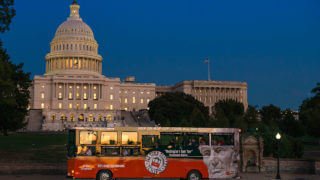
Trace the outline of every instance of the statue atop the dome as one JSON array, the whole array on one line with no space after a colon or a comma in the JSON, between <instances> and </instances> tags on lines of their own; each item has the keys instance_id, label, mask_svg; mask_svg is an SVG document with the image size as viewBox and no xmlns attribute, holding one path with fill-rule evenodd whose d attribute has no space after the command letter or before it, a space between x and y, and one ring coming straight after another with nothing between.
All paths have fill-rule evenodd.
<instances>
[{"instance_id":1,"label":"statue atop the dome","mask_svg":"<svg viewBox=\"0 0 320 180\"><path fill-rule=\"evenodd\" d=\"M77 0L73 0L72 6L73 5L78 5Z\"/></svg>"}]
</instances>

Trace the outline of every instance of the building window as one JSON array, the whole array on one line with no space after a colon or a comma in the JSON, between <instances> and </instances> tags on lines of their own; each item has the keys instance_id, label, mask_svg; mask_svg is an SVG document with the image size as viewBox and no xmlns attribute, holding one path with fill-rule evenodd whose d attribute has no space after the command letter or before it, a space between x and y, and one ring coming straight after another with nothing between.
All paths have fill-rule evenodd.
<instances>
[{"instance_id":1,"label":"building window","mask_svg":"<svg viewBox=\"0 0 320 180\"><path fill-rule=\"evenodd\" d=\"M110 114L107 115L107 120L110 121L112 120L112 115Z\"/></svg>"},{"instance_id":2,"label":"building window","mask_svg":"<svg viewBox=\"0 0 320 180\"><path fill-rule=\"evenodd\" d=\"M89 116L89 121L93 121L93 115L91 113Z\"/></svg>"},{"instance_id":3,"label":"building window","mask_svg":"<svg viewBox=\"0 0 320 180\"><path fill-rule=\"evenodd\" d=\"M79 89L79 86L77 86L77 89Z\"/></svg>"},{"instance_id":4,"label":"building window","mask_svg":"<svg viewBox=\"0 0 320 180\"><path fill-rule=\"evenodd\" d=\"M69 86L70 89L72 89L72 86Z\"/></svg>"},{"instance_id":5,"label":"building window","mask_svg":"<svg viewBox=\"0 0 320 180\"><path fill-rule=\"evenodd\" d=\"M97 109L97 104L94 104L94 109Z\"/></svg>"},{"instance_id":6,"label":"building window","mask_svg":"<svg viewBox=\"0 0 320 180\"><path fill-rule=\"evenodd\" d=\"M58 94L58 99L62 99L62 93L60 91Z\"/></svg>"},{"instance_id":7,"label":"building window","mask_svg":"<svg viewBox=\"0 0 320 180\"><path fill-rule=\"evenodd\" d=\"M72 93L69 93L69 99L72 99Z\"/></svg>"},{"instance_id":8,"label":"building window","mask_svg":"<svg viewBox=\"0 0 320 180\"><path fill-rule=\"evenodd\" d=\"M73 114L71 114L70 117L71 121L74 121L76 119L74 117L76 116Z\"/></svg>"},{"instance_id":9,"label":"building window","mask_svg":"<svg viewBox=\"0 0 320 180\"><path fill-rule=\"evenodd\" d=\"M56 114L52 114L51 119L53 121L54 121L56 116L54 115Z\"/></svg>"},{"instance_id":10,"label":"building window","mask_svg":"<svg viewBox=\"0 0 320 180\"><path fill-rule=\"evenodd\" d=\"M44 93L41 93L41 99L44 99Z\"/></svg>"},{"instance_id":11,"label":"building window","mask_svg":"<svg viewBox=\"0 0 320 180\"><path fill-rule=\"evenodd\" d=\"M150 99L147 99L147 103L151 102L150 101Z\"/></svg>"},{"instance_id":12,"label":"building window","mask_svg":"<svg viewBox=\"0 0 320 180\"><path fill-rule=\"evenodd\" d=\"M134 94L135 94L134 90L133 93Z\"/></svg>"},{"instance_id":13,"label":"building window","mask_svg":"<svg viewBox=\"0 0 320 180\"><path fill-rule=\"evenodd\" d=\"M124 102L127 103L127 98L126 99L125 97Z\"/></svg>"},{"instance_id":14,"label":"building window","mask_svg":"<svg viewBox=\"0 0 320 180\"><path fill-rule=\"evenodd\" d=\"M96 100L97 100L97 94L95 92L93 95L93 99Z\"/></svg>"},{"instance_id":15,"label":"building window","mask_svg":"<svg viewBox=\"0 0 320 180\"><path fill-rule=\"evenodd\" d=\"M143 98L142 100L141 98L141 104L145 103L144 102Z\"/></svg>"},{"instance_id":16,"label":"building window","mask_svg":"<svg viewBox=\"0 0 320 180\"><path fill-rule=\"evenodd\" d=\"M87 93L84 93L83 96L84 100L87 100Z\"/></svg>"},{"instance_id":17,"label":"building window","mask_svg":"<svg viewBox=\"0 0 320 180\"><path fill-rule=\"evenodd\" d=\"M127 111L128 110L125 106L124 110Z\"/></svg>"},{"instance_id":18,"label":"building window","mask_svg":"<svg viewBox=\"0 0 320 180\"><path fill-rule=\"evenodd\" d=\"M136 103L135 98L136 97L132 97L132 103Z\"/></svg>"},{"instance_id":19,"label":"building window","mask_svg":"<svg viewBox=\"0 0 320 180\"><path fill-rule=\"evenodd\" d=\"M63 86L59 85L59 89L63 88L61 87Z\"/></svg>"},{"instance_id":20,"label":"building window","mask_svg":"<svg viewBox=\"0 0 320 180\"><path fill-rule=\"evenodd\" d=\"M76 94L76 98L79 99L80 99L80 96L78 92Z\"/></svg>"},{"instance_id":21,"label":"building window","mask_svg":"<svg viewBox=\"0 0 320 180\"><path fill-rule=\"evenodd\" d=\"M44 88L46 86L42 85L41 87Z\"/></svg>"},{"instance_id":22,"label":"building window","mask_svg":"<svg viewBox=\"0 0 320 180\"><path fill-rule=\"evenodd\" d=\"M96 86L94 86L94 89L96 89Z\"/></svg>"},{"instance_id":23,"label":"building window","mask_svg":"<svg viewBox=\"0 0 320 180\"><path fill-rule=\"evenodd\" d=\"M110 105L110 110L113 110L113 105Z\"/></svg>"},{"instance_id":24,"label":"building window","mask_svg":"<svg viewBox=\"0 0 320 180\"><path fill-rule=\"evenodd\" d=\"M44 103L41 103L41 109L44 109L45 106Z\"/></svg>"},{"instance_id":25,"label":"building window","mask_svg":"<svg viewBox=\"0 0 320 180\"><path fill-rule=\"evenodd\" d=\"M72 103L69 103L69 108L72 109Z\"/></svg>"},{"instance_id":26,"label":"building window","mask_svg":"<svg viewBox=\"0 0 320 180\"><path fill-rule=\"evenodd\" d=\"M144 94L143 90L142 92L141 90L141 94Z\"/></svg>"},{"instance_id":27,"label":"building window","mask_svg":"<svg viewBox=\"0 0 320 180\"><path fill-rule=\"evenodd\" d=\"M84 89L87 89L86 85L85 87L84 85Z\"/></svg>"},{"instance_id":28,"label":"building window","mask_svg":"<svg viewBox=\"0 0 320 180\"><path fill-rule=\"evenodd\" d=\"M83 108L86 109L87 109L87 104L84 104Z\"/></svg>"},{"instance_id":29,"label":"building window","mask_svg":"<svg viewBox=\"0 0 320 180\"><path fill-rule=\"evenodd\" d=\"M59 109L63 108L62 107L62 103L59 103L58 106Z\"/></svg>"},{"instance_id":30,"label":"building window","mask_svg":"<svg viewBox=\"0 0 320 180\"><path fill-rule=\"evenodd\" d=\"M125 91L125 94L127 94L127 91Z\"/></svg>"},{"instance_id":31,"label":"building window","mask_svg":"<svg viewBox=\"0 0 320 180\"><path fill-rule=\"evenodd\" d=\"M110 89L113 90L113 87L111 85Z\"/></svg>"},{"instance_id":32,"label":"building window","mask_svg":"<svg viewBox=\"0 0 320 180\"><path fill-rule=\"evenodd\" d=\"M148 94L150 94L149 90L147 93Z\"/></svg>"},{"instance_id":33,"label":"building window","mask_svg":"<svg viewBox=\"0 0 320 180\"><path fill-rule=\"evenodd\" d=\"M80 108L80 104L78 102L76 105L77 110L78 109Z\"/></svg>"},{"instance_id":34,"label":"building window","mask_svg":"<svg viewBox=\"0 0 320 180\"><path fill-rule=\"evenodd\" d=\"M113 100L113 94L110 94L110 100Z\"/></svg>"}]
</instances>

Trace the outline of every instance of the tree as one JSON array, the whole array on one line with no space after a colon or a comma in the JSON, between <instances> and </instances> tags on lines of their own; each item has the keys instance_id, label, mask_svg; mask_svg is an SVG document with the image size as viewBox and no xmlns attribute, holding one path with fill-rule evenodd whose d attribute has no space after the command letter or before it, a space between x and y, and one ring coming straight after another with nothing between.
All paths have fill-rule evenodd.
<instances>
[{"instance_id":1,"label":"tree","mask_svg":"<svg viewBox=\"0 0 320 180\"><path fill-rule=\"evenodd\" d=\"M277 127L281 120L282 115L281 114L281 110L280 108L275 106L271 104L268 106L263 106L260 111L261 119L263 123L273 128Z\"/></svg>"},{"instance_id":2,"label":"tree","mask_svg":"<svg viewBox=\"0 0 320 180\"><path fill-rule=\"evenodd\" d=\"M209 118L208 112L208 108L203 105L204 104L195 99L190 95L182 93L167 93L149 102L148 106L149 108L149 114L151 118L158 124L162 126L185 127L207 127Z\"/></svg>"},{"instance_id":3,"label":"tree","mask_svg":"<svg viewBox=\"0 0 320 180\"><path fill-rule=\"evenodd\" d=\"M253 106L249 105L244 117L244 121L247 126L248 129L256 128L257 127L259 122L258 121L258 113L257 106Z\"/></svg>"},{"instance_id":4,"label":"tree","mask_svg":"<svg viewBox=\"0 0 320 180\"><path fill-rule=\"evenodd\" d=\"M243 129L245 126L243 121L244 113L244 107L242 103L236 101L231 99L226 99L228 100L223 100L216 103L214 107L215 109L214 113L214 117L215 121L214 126L219 127L234 127Z\"/></svg>"},{"instance_id":5,"label":"tree","mask_svg":"<svg viewBox=\"0 0 320 180\"><path fill-rule=\"evenodd\" d=\"M9 30L9 26L11 22L11 20L15 15L15 10L13 9L14 1L15 0L1 0L0 3L0 32L3 33L7 30Z\"/></svg>"},{"instance_id":6,"label":"tree","mask_svg":"<svg viewBox=\"0 0 320 180\"><path fill-rule=\"evenodd\" d=\"M27 112L28 101L29 97L29 87L31 82L29 73L24 73L23 69L23 64L16 65L10 62L10 58L6 51L2 46L2 42L0 40L0 112L1 116L0 121L0 132L7 136L9 131L14 131L20 129L25 126L25 116ZM9 29L9 25L11 21L11 18L15 15L15 11L12 8L14 0L2 0L0 3L0 32L2 33Z\"/></svg>"},{"instance_id":7,"label":"tree","mask_svg":"<svg viewBox=\"0 0 320 180\"><path fill-rule=\"evenodd\" d=\"M299 118L306 127L306 129L308 129L307 133L310 135L318 137L320 137L320 83L317 83L317 87L312 90L311 92L315 94L313 97L305 99L301 105L299 109Z\"/></svg>"},{"instance_id":8,"label":"tree","mask_svg":"<svg viewBox=\"0 0 320 180\"><path fill-rule=\"evenodd\" d=\"M279 125L281 130L282 131L287 134L294 137L299 137L304 135L304 129L302 124L301 121L295 119L295 118L292 111L288 109L282 112L282 119Z\"/></svg>"},{"instance_id":9,"label":"tree","mask_svg":"<svg viewBox=\"0 0 320 180\"><path fill-rule=\"evenodd\" d=\"M320 96L320 82L318 82L316 87L314 89L313 88L311 92L315 94L315 96Z\"/></svg>"}]
</instances>

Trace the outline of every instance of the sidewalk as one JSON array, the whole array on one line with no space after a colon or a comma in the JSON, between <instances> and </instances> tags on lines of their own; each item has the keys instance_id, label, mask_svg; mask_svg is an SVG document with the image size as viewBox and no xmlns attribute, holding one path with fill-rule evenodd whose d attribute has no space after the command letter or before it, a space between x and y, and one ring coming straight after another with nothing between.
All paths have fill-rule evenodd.
<instances>
[{"instance_id":1,"label":"sidewalk","mask_svg":"<svg viewBox=\"0 0 320 180\"><path fill-rule=\"evenodd\" d=\"M271 174L263 173L240 173L240 179L251 180L270 180L275 179L276 175L275 173ZM281 173L280 175L282 180L320 180L320 175L304 174L295 174Z\"/></svg>"}]
</instances>

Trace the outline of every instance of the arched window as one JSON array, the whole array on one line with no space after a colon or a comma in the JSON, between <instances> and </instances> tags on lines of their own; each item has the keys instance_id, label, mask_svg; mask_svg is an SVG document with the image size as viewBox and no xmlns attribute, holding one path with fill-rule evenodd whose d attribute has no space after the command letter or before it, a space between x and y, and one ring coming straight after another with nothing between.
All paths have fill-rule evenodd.
<instances>
[{"instance_id":1,"label":"arched window","mask_svg":"<svg viewBox=\"0 0 320 180\"><path fill-rule=\"evenodd\" d=\"M93 115L91 113L89 116L89 121L93 121Z\"/></svg>"},{"instance_id":2,"label":"arched window","mask_svg":"<svg viewBox=\"0 0 320 180\"><path fill-rule=\"evenodd\" d=\"M75 118L75 116L76 115L72 114L70 116L71 121L74 122Z\"/></svg>"},{"instance_id":3,"label":"arched window","mask_svg":"<svg viewBox=\"0 0 320 180\"><path fill-rule=\"evenodd\" d=\"M61 114L61 119L63 122L66 118L65 114Z\"/></svg>"},{"instance_id":4,"label":"arched window","mask_svg":"<svg viewBox=\"0 0 320 180\"><path fill-rule=\"evenodd\" d=\"M82 114L80 114L79 119L79 121L84 121L84 115Z\"/></svg>"},{"instance_id":5,"label":"arched window","mask_svg":"<svg viewBox=\"0 0 320 180\"><path fill-rule=\"evenodd\" d=\"M54 115L56 114L52 114L51 119L53 121L54 121L56 116Z\"/></svg>"},{"instance_id":6,"label":"arched window","mask_svg":"<svg viewBox=\"0 0 320 180\"><path fill-rule=\"evenodd\" d=\"M101 121L102 121L102 115L100 113L98 116L98 120Z\"/></svg>"},{"instance_id":7,"label":"arched window","mask_svg":"<svg viewBox=\"0 0 320 180\"><path fill-rule=\"evenodd\" d=\"M107 115L107 120L110 121L112 120L112 115L110 114Z\"/></svg>"}]
</instances>

